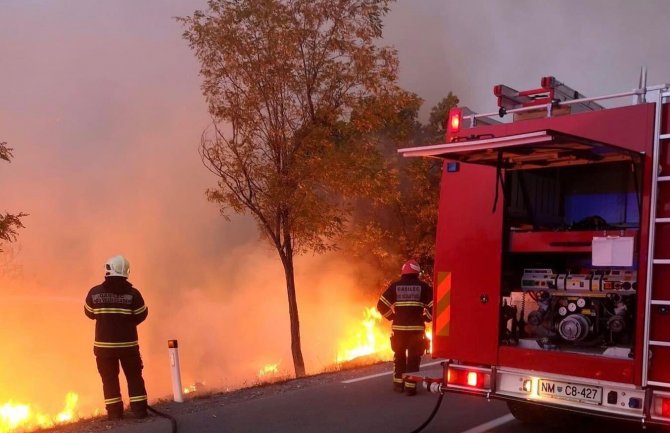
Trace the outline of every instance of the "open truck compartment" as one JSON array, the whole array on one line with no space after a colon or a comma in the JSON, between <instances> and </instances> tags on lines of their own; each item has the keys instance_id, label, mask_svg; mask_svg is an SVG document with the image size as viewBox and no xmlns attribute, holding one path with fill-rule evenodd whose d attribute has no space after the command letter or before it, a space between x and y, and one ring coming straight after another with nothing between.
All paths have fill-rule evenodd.
<instances>
[{"instance_id":1,"label":"open truck compartment","mask_svg":"<svg viewBox=\"0 0 670 433\"><path fill-rule=\"evenodd\" d=\"M549 350L628 359L633 359L637 309L639 261L635 255L639 250L640 211L642 196L640 175L642 171L640 157L620 153L621 160L610 162L595 161L589 156L585 163L557 166L546 160L548 168L521 170L506 170L504 178L504 202L499 345L539 350Z\"/></svg>"},{"instance_id":2,"label":"open truck compartment","mask_svg":"<svg viewBox=\"0 0 670 433\"><path fill-rule=\"evenodd\" d=\"M552 130L544 130L506 136L467 140L431 149L450 160L487 166L495 170L495 182L476 187L497 191L490 206L494 212L499 205L502 213L501 230L500 310L499 345L529 349L558 351L628 359L634 356L639 261L634 253L639 251L640 216L642 203L642 153L605 143Z\"/></svg>"},{"instance_id":3,"label":"open truck compartment","mask_svg":"<svg viewBox=\"0 0 670 433\"><path fill-rule=\"evenodd\" d=\"M670 173L668 85L655 92L656 101L609 109L582 104L582 110L566 110L549 97L550 102L562 116L520 116L510 123L483 122L469 128L460 128L464 119L448 120L447 144L401 149L402 155L440 158L444 160L437 228L434 287L433 357L448 358L443 379L445 390L473 392L515 401L555 405L670 424L670 212ZM504 88L500 112L515 108L515 90ZM524 96L523 104L540 105ZM581 395L566 395L567 390Z\"/></svg>"}]
</instances>

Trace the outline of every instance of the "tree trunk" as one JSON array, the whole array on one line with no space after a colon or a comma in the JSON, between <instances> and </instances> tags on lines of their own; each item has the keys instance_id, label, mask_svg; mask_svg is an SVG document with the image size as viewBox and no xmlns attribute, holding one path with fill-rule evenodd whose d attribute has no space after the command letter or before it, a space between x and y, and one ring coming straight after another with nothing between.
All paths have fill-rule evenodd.
<instances>
[{"instance_id":1,"label":"tree trunk","mask_svg":"<svg viewBox=\"0 0 670 433\"><path fill-rule=\"evenodd\" d=\"M288 299L291 334L291 348L296 378L305 376L305 367L301 348L300 337L299 320L294 273L293 260L293 252L288 250L282 261L284 266Z\"/></svg>"}]
</instances>

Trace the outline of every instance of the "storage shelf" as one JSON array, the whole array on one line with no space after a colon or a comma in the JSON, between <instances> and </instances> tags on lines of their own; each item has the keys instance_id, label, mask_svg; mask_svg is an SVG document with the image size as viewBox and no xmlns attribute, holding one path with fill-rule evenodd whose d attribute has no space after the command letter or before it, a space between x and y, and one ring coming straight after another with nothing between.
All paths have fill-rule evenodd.
<instances>
[{"instance_id":1,"label":"storage shelf","mask_svg":"<svg viewBox=\"0 0 670 433\"><path fill-rule=\"evenodd\" d=\"M639 232L635 229L624 229L626 230L568 231L510 231L509 251L514 253L543 252L586 253L590 253L592 249L592 241L594 237L613 236L621 236L634 237Z\"/></svg>"}]
</instances>

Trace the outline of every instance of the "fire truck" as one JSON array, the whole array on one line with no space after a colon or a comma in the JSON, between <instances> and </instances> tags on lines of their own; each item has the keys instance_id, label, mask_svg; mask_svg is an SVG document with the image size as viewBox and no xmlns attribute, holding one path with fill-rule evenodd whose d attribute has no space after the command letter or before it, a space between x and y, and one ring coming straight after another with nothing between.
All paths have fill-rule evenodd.
<instances>
[{"instance_id":1,"label":"fire truck","mask_svg":"<svg viewBox=\"0 0 670 433\"><path fill-rule=\"evenodd\" d=\"M670 424L670 138L670 84L647 86L644 71L635 90L598 97L587 97L551 76L541 78L540 87L520 92L503 84L494 87L498 111L477 114L464 107L451 109L446 124L446 144L399 149L402 156L440 158L443 162L436 240L434 288L433 358L445 358L442 377L427 384L435 392L462 392L506 401L511 413L521 421L535 422L560 409L651 424Z\"/></svg>"}]
</instances>

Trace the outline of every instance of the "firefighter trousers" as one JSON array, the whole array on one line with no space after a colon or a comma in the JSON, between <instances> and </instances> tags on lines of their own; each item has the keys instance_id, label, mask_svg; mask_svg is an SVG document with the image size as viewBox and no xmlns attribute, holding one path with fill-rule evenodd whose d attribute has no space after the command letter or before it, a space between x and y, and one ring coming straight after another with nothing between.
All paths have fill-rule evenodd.
<instances>
[{"instance_id":1,"label":"firefighter trousers","mask_svg":"<svg viewBox=\"0 0 670 433\"><path fill-rule=\"evenodd\" d=\"M425 351L424 331L394 331L391 340L391 347L394 353L394 388L399 389L404 388L409 391L417 386L414 382L408 381L404 381L402 377L403 373L415 372L419 371L421 357Z\"/></svg>"},{"instance_id":2,"label":"firefighter trousers","mask_svg":"<svg viewBox=\"0 0 670 433\"><path fill-rule=\"evenodd\" d=\"M130 408L137 417L143 417L147 415L147 395L144 381L142 375L143 363L138 350L133 352L119 354L113 352L109 354L101 355L96 355L96 360L97 368L102 380L106 408L109 418L121 418L123 414L123 402L121 396L119 377L120 367L122 368L127 381L130 404Z\"/></svg>"}]
</instances>

